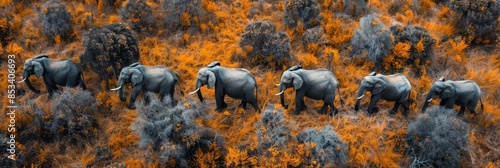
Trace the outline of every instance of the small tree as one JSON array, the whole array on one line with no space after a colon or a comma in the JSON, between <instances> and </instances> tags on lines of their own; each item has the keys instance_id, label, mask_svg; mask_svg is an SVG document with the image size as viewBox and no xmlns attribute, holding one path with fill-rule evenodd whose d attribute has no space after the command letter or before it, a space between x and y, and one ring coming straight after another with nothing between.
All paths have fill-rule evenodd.
<instances>
[{"instance_id":1,"label":"small tree","mask_svg":"<svg viewBox=\"0 0 500 168\"><path fill-rule=\"evenodd\" d=\"M59 0L50 0L45 3L43 7L44 7L42 20L43 24L43 29L46 36L51 40L55 40L56 37L60 38L60 40L67 40L71 37L73 32L72 28L71 17L69 13L66 8L65 4Z\"/></svg>"},{"instance_id":2,"label":"small tree","mask_svg":"<svg viewBox=\"0 0 500 168\"><path fill-rule=\"evenodd\" d=\"M132 30L133 30L144 35L148 35L153 32L153 31L155 27L155 19L153 15L153 11L151 7L145 2L147 1L137 0L128 0L125 5L122 6L119 13L121 18L129 24Z\"/></svg>"},{"instance_id":3,"label":"small tree","mask_svg":"<svg viewBox=\"0 0 500 168\"><path fill-rule=\"evenodd\" d=\"M459 31L460 34L466 37L467 40L473 43L480 44L484 44L495 43L497 39L498 35L498 31L497 26L498 18L500 14L500 3L496 0L455 0L451 2L451 8L454 12L457 19L455 26Z\"/></svg>"},{"instance_id":4,"label":"small tree","mask_svg":"<svg viewBox=\"0 0 500 168\"><path fill-rule=\"evenodd\" d=\"M321 18L320 13L321 11L320 6L316 0L285 0L285 9L283 21L286 26L293 28L297 28L299 21L303 25L298 29L309 29L320 25Z\"/></svg>"},{"instance_id":5,"label":"small tree","mask_svg":"<svg viewBox=\"0 0 500 168\"><path fill-rule=\"evenodd\" d=\"M245 28L245 32L241 35L241 39L239 44L241 48L245 51L247 55L251 60L254 65L258 64L268 66L268 65L275 66L278 68L282 67L291 57L290 52L290 39L286 33L282 32L276 32L276 27L274 23L267 21L261 21L248 24Z\"/></svg>"},{"instance_id":6,"label":"small tree","mask_svg":"<svg viewBox=\"0 0 500 168\"><path fill-rule=\"evenodd\" d=\"M420 114L417 118L408 125L407 130L406 143L409 145L407 154L410 159L410 167L460 167L460 161L465 158L466 151L469 150L467 145L468 140L467 136L470 130L469 125L462 120L456 117L456 114L453 110L442 107L434 106L424 114Z\"/></svg>"},{"instance_id":7,"label":"small tree","mask_svg":"<svg viewBox=\"0 0 500 168\"><path fill-rule=\"evenodd\" d=\"M377 65L381 65L383 58L387 56L393 47L393 42L391 38L390 33L375 15L368 15L360 18L360 28L356 29L354 34L351 39L351 44L352 50L349 54L353 57L358 57L370 60L370 61L375 63Z\"/></svg>"}]
</instances>

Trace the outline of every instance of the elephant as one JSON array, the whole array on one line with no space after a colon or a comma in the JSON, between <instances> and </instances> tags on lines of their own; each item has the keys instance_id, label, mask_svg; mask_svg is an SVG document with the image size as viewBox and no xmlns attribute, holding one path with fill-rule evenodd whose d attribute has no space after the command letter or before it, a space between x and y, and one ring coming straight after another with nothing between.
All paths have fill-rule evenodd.
<instances>
[{"instance_id":1,"label":"elephant","mask_svg":"<svg viewBox=\"0 0 500 168\"><path fill-rule=\"evenodd\" d=\"M475 110L479 101L481 102L481 107L484 111L484 106L480 97L481 91L479 87L476 82L470 80L456 81L446 80L442 77L436 81L430 89L427 95L421 112L425 113L426 110L429 103L433 98L434 96L439 95L441 99L440 106L444 106L445 108L452 109L454 104L461 106L460 110L458 115L463 115L466 107L467 107L472 114L475 114Z\"/></svg>"},{"instance_id":2,"label":"elephant","mask_svg":"<svg viewBox=\"0 0 500 168\"><path fill-rule=\"evenodd\" d=\"M378 107L375 107L376 103L381 99L389 101L395 101L395 105L389 114L395 114L397 111L400 105L403 105L404 110L402 115L407 116L409 111L409 97L411 89L411 85L408 79L404 75L399 73L391 75L376 74L376 72L372 72L362 80L362 81L357 92L357 98L355 106L355 111L359 111L360 102L366 92L369 91L371 92L371 98L367 112L370 114L377 113L378 111Z\"/></svg>"},{"instance_id":3,"label":"elephant","mask_svg":"<svg viewBox=\"0 0 500 168\"><path fill-rule=\"evenodd\" d=\"M69 59L54 59L50 58L46 55L40 55L33 58L27 59L24 64L22 80L17 83L25 82L30 90L37 94L41 92L35 89L31 84L29 77L30 75L35 74L38 78L43 75L43 80L45 84L47 90L49 94L49 98L53 97L54 92L58 90L57 85L72 87L79 85L85 90L86 86L84 82L84 78L82 70L78 64L73 61Z\"/></svg>"},{"instance_id":4,"label":"elephant","mask_svg":"<svg viewBox=\"0 0 500 168\"><path fill-rule=\"evenodd\" d=\"M215 86L216 111L221 111L228 106L224 101L225 94L233 98L242 100L239 106L245 108L246 108L246 103L250 103L256 111L260 112L257 101L257 83L253 75L247 70L243 68L228 68L221 66L218 61L214 61L205 67L201 68L198 72L195 86L196 90L189 93L192 94L197 93L198 97L201 102L204 102L200 88L205 85L210 89Z\"/></svg>"},{"instance_id":5,"label":"elephant","mask_svg":"<svg viewBox=\"0 0 500 168\"><path fill-rule=\"evenodd\" d=\"M180 86L178 77L169 68L162 66L148 66L142 65L139 61L128 66L123 68L120 73L118 83L118 87L110 90L117 90L121 101L125 103L126 99L123 95L122 88L125 84L130 83L132 84L132 90L129 104L128 109L136 109L135 103L137 95L142 91L148 91L161 94L159 95L162 101L166 95L170 96L173 106L173 96L175 92L175 84L177 84L180 90L180 92L184 97L184 94ZM148 101L147 96L145 101Z\"/></svg>"},{"instance_id":6,"label":"elephant","mask_svg":"<svg viewBox=\"0 0 500 168\"><path fill-rule=\"evenodd\" d=\"M280 80L280 84L275 84L280 86L280 92L274 95L280 95L281 103L285 109L289 106L285 104L284 97L284 92L287 88L292 87L296 92L295 96L296 106L294 113L296 116L302 111L308 109L304 102L304 96L316 100L323 100L324 102L323 107L317 112L321 114L325 114L329 105L333 111L333 115L329 114L332 116L337 114L338 110L333 103L335 99L335 89L337 89L339 93L339 98L343 107L344 103L340 94L340 88L339 84L337 80L332 72L326 69L307 70L303 69L301 65L296 65L283 72Z\"/></svg>"}]
</instances>

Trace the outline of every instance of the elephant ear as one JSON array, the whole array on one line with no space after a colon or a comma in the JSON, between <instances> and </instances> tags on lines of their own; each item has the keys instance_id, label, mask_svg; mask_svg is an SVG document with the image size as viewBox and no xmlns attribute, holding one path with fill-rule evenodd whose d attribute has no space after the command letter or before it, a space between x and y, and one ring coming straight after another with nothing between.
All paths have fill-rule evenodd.
<instances>
[{"instance_id":1,"label":"elephant ear","mask_svg":"<svg viewBox=\"0 0 500 168\"><path fill-rule=\"evenodd\" d=\"M455 93L455 89L451 84L447 83L443 83L444 85L444 87L440 97L443 99L449 98L453 96Z\"/></svg>"},{"instance_id":2,"label":"elephant ear","mask_svg":"<svg viewBox=\"0 0 500 168\"><path fill-rule=\"evenodd\" d=\"M130 74L131 82L133 86L134 86L139 83L142 82L143 78L143 76L141 72L137 69L132 69L132 68L129 70Z\"/></svg>"},{"instance_id":3,"label":"elephant ear","mask_svg":"<svg viewBox=\"0 0 500 168\"><path fill-rule=\"evenodd\" d=\"M374 84L373 88L371 92L373 94L378 94L383 91L386 87L387 83L383 80L382 79L374 78Z\"/></svg>"},{"instance_id":4,"label":"elephant ear","mask_svg":"<svg viewBox=\"0 0 500 168\"><path fill-rule=\"evenodd\" d=\"M213 87L214 85L215 87L216 79L215 74L211 71L210 70L206 70L206 71L208 86L207 86L209 89Z\"/></svg>"},{"instance_id":5,"label":"elephant ear","mask_svg":"<svg viewBox=\"0 0 500 168\"><path fill-rule=\"evenodd\" d=\"M39 77L43 75L44 70L42 66L39 62L35 61L31 61L32 64L34 68L34 71L37 77Z\"/></svg>"},{"instance_id":6,"label":"elephant ear","mask_svg":"<svg viewBox=\"0 0 500 168\"><path fill-rule=\"evenodd\" d=\"M293 80L293 84L294 90L297 90L301 88L303 84L303 80L300 76L293 72L291 73L293 77L292 76Z\"/></svg>"}]
</instances>

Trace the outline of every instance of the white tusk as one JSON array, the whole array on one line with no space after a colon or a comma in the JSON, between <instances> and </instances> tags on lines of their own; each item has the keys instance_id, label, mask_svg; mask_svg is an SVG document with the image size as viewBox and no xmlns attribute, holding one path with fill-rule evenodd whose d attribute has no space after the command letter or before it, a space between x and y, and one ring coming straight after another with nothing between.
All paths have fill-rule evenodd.
<instances>
[{"instance_id":1,"label":"white tusk","mask_svg":"<svg viewBox=\"0 0 500 168\"><path fill-rule=\"evenodd\" d=\"M364 98L364 94L356 99L358 99L358 100L362 98L363 96Z\"/></svg>"},{"instance_id":2,"label":"white tusk","mask_svg":"<svg viewBox=\"0 0 500 168\"><path fill-rule=\"evenodd\" d=\"M358 89L355 93L357 94L359 91Z\"/></svg>"},{"instance_id":3,"label":"white tusk","mask_svg":"<svg viewBox=\"0 0 500 168\"><path fill-rule=\"evenodd\" d=\"M189 94L193 94L199 91L201 89L199 88L198 88L194 91L189 93Z\"/></svg>"},{"instance_id":4,"label":"white tusk","mask_svg":"<svg viewBox=\"0 0 500 168\"><path fill-rule=\"evenodd\" d=\"M279 93L278 93L274 95L279 95L283 94L285 90L284 90Z\"/></svg>"},{"instance_id":5,"label":"white tusk","mask_svg":"<svg viewBox=\"0 0 500 168\"><path fill-rule=\"evenodd\" d=\"M280 86L280 84L275 84L276 86Z\"/></svg>"},{"instance_id":6,"label":"white tusk","mask_svg":"<svg viewBox=\"0 0 500 168\"><path fill-rule=\"evenodd\" d=\"M19 83L25 82L24 81L28 78L24 78L24 79L18 82Z\"/></svg>"},{"instance_id":7,"label":"white tusk","mask_svg":"<svg viewBox=\"0 0 500 168\"><path fill-rule=\"evenodd\" d=\"M120 89L121 88L123 87L121 86L118 87L113 89L111 89L109 90L115 91Z\"/></svg>"},{"instance_id":8,"label":"white tusk","mask_svg":"<svg viewBox=\"0 0 500 168\"><path fill-rule=\"evenodd\" d=\"M426 102L431 102L432 100L432 98L431 98Z\"/></svg>"}]
</instances>

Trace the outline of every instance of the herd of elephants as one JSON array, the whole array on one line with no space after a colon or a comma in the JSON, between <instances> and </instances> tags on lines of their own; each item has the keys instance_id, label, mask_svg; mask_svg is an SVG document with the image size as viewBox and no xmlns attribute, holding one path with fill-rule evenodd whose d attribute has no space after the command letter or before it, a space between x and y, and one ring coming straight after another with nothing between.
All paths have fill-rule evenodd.
<instances>
[{"instance_id":1,"label":"herd of elephants","mask_svg":"<svg viewBox=\"0 0 500 168\"><path fill-rule=\"evenodd\" d=\"M260 112L257 100L257 93L258 85L253 75L247 70L243 68L227 68L222 66L216 61L198 70L195 87L197 89L189 94L196 93L200 101L204 101L200 88L206 84L209 89L215 87L216 110L219 111L228 106L224 101L225 95L242 101L240 107L246 108L246 103L251 104L255 110ZM338 89L340 101L343 107L344 102L341 98L339 84L333 73L327 69L305 70L300 65L296 65L283 72L279 85L280 93L275 94L280 96L280 100L283 107L288 108L284 100L284 91L291 86L296 91L295 100L296 107L293 114L298 114L307 108L304 102L304 96L316 100L323 100L324 104L318 113L326 114L329 105L333 112L329 115L334 115L339 112L333 103ZM180 86L178 77L165 66L147 66L137 62L121 69L118 81L118 87L110 90L117 90L121 101L127 101L122 92L122 87L128 83L133 84L128 109L135 109L135 99L141 91L149 91L159 94L162 100L167 95L173 100L175 84L179 86L180 92L184 95ZM80 86L86 89L82 70L79 65L69 59L53 59L44 54L25 60L23 71L23 80L18 83L25 82L29 89L36 93L41 92L33 87L28 79L30 75L34 74L38 77L42 76L50 98L57 89L57 85L72 87ZM411 90L411 85L409 81L403 74L383 75L372 72L362 80L358 89L355 110L359 110L360 102L367 90L371 92L371 98L367 112L370 114L378 112L377 102L381 99L396 102L390 113L395 114L401 104L403 108L403 115L407 116L409 109L409 97ZM428 92L421 112L425 112L428 105L434 96L438 96L442 99L440 105L450 109L455 105L461 106L459 115L463 115L466 107L471 113L475 113L478 102L481 101L481 107L484 107L480 98L481 91L478 85L473 81L468 80L456 81L446 80L442 77L435 82Z\"/></svg>"}]
</instances>

